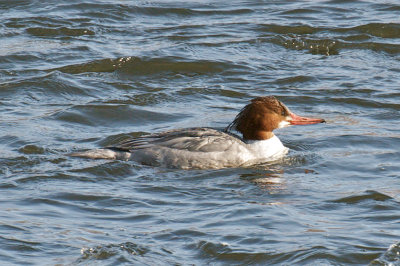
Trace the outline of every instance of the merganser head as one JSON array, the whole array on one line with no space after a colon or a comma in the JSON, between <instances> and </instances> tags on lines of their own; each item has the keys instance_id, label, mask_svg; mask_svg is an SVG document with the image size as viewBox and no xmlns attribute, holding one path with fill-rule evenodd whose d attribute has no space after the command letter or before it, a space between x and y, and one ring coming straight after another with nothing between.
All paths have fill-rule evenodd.
<instances>
[{"instance_id":1,"label":"merganser head","mask_svg":"<svg viewBox=\"0 0 400 266\"><path fill-rule=\"evenodd\" d=\"M258 97L254 99L240 111L234 120L224 131L228 131L234 129L241 133L242 133L244 139L249 140L263 140L268 139L274 136L272 132L274 129L281 128L292 125L303 125L321 123L325 122L325 119L308 118L299 116L293 113L281 102L273 96L268 96L264 97Z\"/></svg>"}]
</instances>

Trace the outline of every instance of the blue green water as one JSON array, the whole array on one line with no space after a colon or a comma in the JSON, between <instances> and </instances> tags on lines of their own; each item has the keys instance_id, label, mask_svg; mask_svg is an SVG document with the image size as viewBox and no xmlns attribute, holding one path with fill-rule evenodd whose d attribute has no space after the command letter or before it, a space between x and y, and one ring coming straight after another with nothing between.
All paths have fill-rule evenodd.
<instances>
[{"instance_id":1,"label":"blue green water","mask_svg":"<svg viewBox=\"0 0 400 266\"><path fill-rule=\"evenodd\" d=\"M28 0L24 1L0 1L0 259L4 265L272 265L380 265L399 264L400 237L400 125L400 4L396 1L160 1L59 1L55 3ZM275 95L297 114L326 118L326 124L277 130L276 134L291 151L284 160L251 168L187 171L145 166L129 161L88 160L68 157L69 152L112 145L126 135L134 136L171 129L198 126L224 128L252 97Z\"/></svg>"}]
</instances>

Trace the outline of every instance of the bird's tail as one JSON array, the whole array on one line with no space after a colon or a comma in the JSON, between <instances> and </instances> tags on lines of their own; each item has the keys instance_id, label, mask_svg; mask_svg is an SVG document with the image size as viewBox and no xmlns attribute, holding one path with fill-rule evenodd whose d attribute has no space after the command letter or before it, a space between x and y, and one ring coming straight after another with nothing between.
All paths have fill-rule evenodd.
<instances>
[{"instance_id":1,"label":"bird's tail","mask_svg":"<svg viewBox=\"0 0 400 266\"><path fill-rule=\"evenodd\" d=\"M114 150L105 148L106 149L96 149L79 152L74 152L67 155L74 157L78 157L92 159L106 159L113 160L117 159L122 160L127 160L130 158L131 154L130 152Z\"/></svg>"}]
</instances>

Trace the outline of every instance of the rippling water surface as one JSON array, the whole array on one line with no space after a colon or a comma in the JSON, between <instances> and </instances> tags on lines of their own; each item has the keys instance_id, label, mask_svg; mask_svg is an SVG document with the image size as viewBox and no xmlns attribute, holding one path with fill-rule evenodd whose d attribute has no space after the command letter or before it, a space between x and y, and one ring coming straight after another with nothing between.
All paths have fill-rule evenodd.
<instances>
[{"instance_id":1,"label":"rippling water surface","mask_svg":"<svg viewBox=\"0 0 400 266\"><path fill-rule=\"evenodd\" d=\"M400 3L396 1L183 1L57 1L51 4L46 1L0 1L0 261L10 264L65 265L156 265L321 264L330 265L367 264L376 265L399 264L400 238ZM115 144L121 138L182 127L205 126L220 128L226 126L250 98L274 94L297 113L326 118L327 124L282 129L275 132L291 151L284 160L254 167L216 170L179 170L148 167L129 161L88 160L68 157L69 152Z\"/></svg>"}]
</instances>

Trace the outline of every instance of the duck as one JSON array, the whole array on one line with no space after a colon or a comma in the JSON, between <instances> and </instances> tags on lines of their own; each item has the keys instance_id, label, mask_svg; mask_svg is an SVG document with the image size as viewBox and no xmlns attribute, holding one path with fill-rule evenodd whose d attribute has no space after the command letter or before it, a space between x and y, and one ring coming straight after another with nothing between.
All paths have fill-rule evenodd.
<instances>
[{"instance_id":1,"label":"duck","mask_svg":"<svg viewBox=\"0 0 400 266\"><path fill-rule=\"evenodd\" d=\"M205 127L188 128L171 130L127 139L112 146L69 154L72 156L93 159L126 160L133 160L144 165L159 166L169 168L192 169L215 169L239 167L244 167L274 161L280 159L286 155L289 149L283 145L279 138L272 132L276 129L296 125L304 125L325 123L325 119L303 117L295 114L274 96L261 96L253 99L245 106L241 110L230 124L222 130Z\"/></svg>"}]
</instances>

